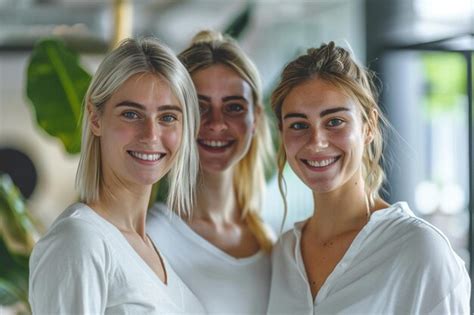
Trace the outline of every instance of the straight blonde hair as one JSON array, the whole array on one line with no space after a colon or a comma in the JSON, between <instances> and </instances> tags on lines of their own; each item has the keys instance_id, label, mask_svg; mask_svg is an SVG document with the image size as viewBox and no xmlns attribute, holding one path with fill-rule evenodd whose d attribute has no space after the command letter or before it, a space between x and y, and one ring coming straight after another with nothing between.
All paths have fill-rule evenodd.
<instances>
[{"instance_id":1,"label":"straight blonde hair","mask_svg":"<svg viewBox=\"0 0 474 315\"><path fill-rule=\"evenodd\" d=\"M261 113L256 123L255 134L251 142L249 150L242 160L237 164L233 179L238 206L242 209L242 215L262 248L267 251L271 250L273 243L273 235L264 224L259 215L262 204L262 197L265 187L265 170L273 160L273 148L268 120L266 116L262 99L261 83L257 68L233 39L213 31L206 30L198 33L193 39L191 45L178 55L190 74L213 65L220 64L227 66L241 76L251 87L254 104Z\"/></svg>"},{"instance_id":2,"label":"straight blonde hair","mask_svg":"<svg viewBox=\"0 0 474 315\"><path fill-rule=\"evenodd\" d=\"M103 59L91 81L83 102L82 137L81 154L76 176L76 186L83 202L90 203L100 200L103 187L100 146L100 138L92 133L89 124L89 114L87 108L89 103L98 114L102 114L106 103L125 81L134 75L151 73L167 81L173 93L180 103L183 110L183 124L181 144L172 167L168 175L170 186L167 204L180 213L184 212L188 213L192 207L199 164L197 146L195 141L200 122L199 107L194 86L188 72L169 48L154 38L144 38L142 39L127 39L123 41Z\"/></svg>"}]
</instances>

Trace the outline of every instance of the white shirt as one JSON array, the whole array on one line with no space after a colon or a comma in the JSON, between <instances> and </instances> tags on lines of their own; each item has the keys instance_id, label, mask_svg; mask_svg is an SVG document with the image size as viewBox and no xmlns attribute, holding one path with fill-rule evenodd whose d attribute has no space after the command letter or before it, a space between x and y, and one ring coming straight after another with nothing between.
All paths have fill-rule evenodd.
<instances>
[{"instance_id":1,"label":"white shirt","mask_svg":"<svg viewBox=\"0 0 474 315\"><path fill-rule=\"evenodd\" d=\"M374 212L366 226L360 231L343 257L326 280L313 301L301 253L300 241L302 228L305 222L296 223L294 229L285 233L275 247L272 258L272 281L268 313L273 314L453 314L469 314L470 280L464 263L454 252L445 236L437 229L425 221L415 216L404 202L399 202L385 209Z\"/></svg>"},{"instance_id":2,"label":"white shirt","mask_svg":"<svg viewBox=\"0 0 474 315\"><path fill-rule=\"evenodd\" d=\"M213 245L196 233L182 220L175 214L162 205L157 204L148 212L147 229L150 236L163 252L176 272L202 303L208 313L219 314L264 314L267 308L271 273L270 256L262 251L245 258L234 258Z\"/></svg>"},{"instance_id":3,"label":"white shirt","mask_svg":"<svg viewBox=\"0 0 474 315\"><path fill-rule=\"evenodd\" d=\"M164 284L132 247L118 229L84 204L77 203L67 208L52 225L47 233L35 246L30 259L29 301L34 314L155 314L204 313L203 308L196 298L182 282L163 257L165 269L167 273L167 285Z\"/></svg>"}]
</instances>

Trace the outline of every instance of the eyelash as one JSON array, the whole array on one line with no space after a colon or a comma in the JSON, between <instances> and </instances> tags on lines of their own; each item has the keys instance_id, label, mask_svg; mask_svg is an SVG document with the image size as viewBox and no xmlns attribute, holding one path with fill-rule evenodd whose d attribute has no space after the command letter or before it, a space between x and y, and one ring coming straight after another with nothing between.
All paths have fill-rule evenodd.
<instances>
[{"instance_id":1,"label":"eyelash","mask_svg":"<svg viewBox=\"0 0 474 315\"><path fill-rule=\"evenodd\" d=\"M160 117L160 121L162 121L166 123L171 123L178 120L176 116L172 114L164 114L164 115ZM170 118L173 120L168 120Z\"/></svg>"},{"instance_id":2,"label":"eyelash","mask_svg":"<svg viewBox=\"0 0 474 315\"><path fill-rule=\"evenodd\" d=\"M308 125L302 122L297 122L290 124L289 128L291 129L298 130L308 129Z\"/></svg>"},{"instance_id":3,"label":"eyelash","mask_svg":"<svg viewBox=\"0 0 474 315\"><path fill-rule=\"evenodd\" d=\"M333 118L329 120L328 121L326 124L329 128L335 128L340 126L346 122L342 119L338 118ZM307 124L303 122L295 122L290 124L289 128L295 130L302 130L307 129L309 128L308 124ZM337 122L335 125L331 124L335 122Z\"/></svg>"},{"instance_id":4,"label":"eyelash","mask_svg":"<svg viewBox=\"0 0 474 315\"><path fill-rule=\"evenodd\" d=\"M139 116L136 112L130 111L126 111L122 113L122 116L125 118L131 120L140 118L139 117ZM132 115L133 115L133 117L129 117Z\"/></svg>"},{"instance_id":5,"label":"eyelash","mask_svg":"<svg viewBox=\"0 0 474 315\"><path fill-rule=\"evenodd\" d=\"M337 127L343 124L344 122L345 124L345 121L339 118L333 118L331 119L327 122L327 125L330 127ZM330 125L332 124L330 123L335 121L339 122L335 125Z\"/></svg>"},{"instance_id":6,"label":"eyelash","mask_svg":"<svg viewBox=\"0 0 474 315\"><path fill-rule=\"evenodd\" d=\"M235 112L239 113L243 111L244 111L244 106L240 105L242 104L238 104L234 103L236 104L228 104L226 107L226 111L229 112Z\"/></svg>"}]
</instances>

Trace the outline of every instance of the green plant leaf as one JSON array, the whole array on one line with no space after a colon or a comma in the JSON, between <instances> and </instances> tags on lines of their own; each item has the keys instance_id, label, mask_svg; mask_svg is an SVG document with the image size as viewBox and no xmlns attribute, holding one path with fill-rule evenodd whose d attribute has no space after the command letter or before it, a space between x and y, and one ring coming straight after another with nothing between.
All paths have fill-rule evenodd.
<instances>
[{"instance_id":1,"label":"green plant leaf","mask_svg":"<svg viewBox=\"0 0 474 315\"><path fill-rule=\"evenodd\" d=\"M54 39L46 39L36 43L30 58L27 73L26 93L35 111L38 124L49 134L60 139L69 153L78 153L80 149L80 119L83 99L91 79L91 75L80 66L78 54L66 48L60 40Z\"/></svg>"},{"instance_id":2,"label":"green plant leaf","mask_svg":"<svg viewBox=\"0 0 474 315\"><path fill-rule=\"evenodd\" d=\"M239 39L248 27L250 20L254 10L254 5L253 1L249 1L243 10L231 21L227 27L225 27L224 33L236 39Z\"/></svg>"},{"instance_id":3,"label":"green plant leaf","mask_svg":"<svg viewBox=\"0 0 474 315\"><path fill-rule=\"evenodd\" d=\"M35 241L38 237L38 233L34 222L27 211L24 204L23 199L18 189L13 183L7 174L0 174L0 305L10 305L17 302L21 302L27 308L29 266L28 263L30 254Z\"/></svg>"},{"instance_id":4,"label":"green plant leaf","mask_svg":"<svg viewBox=\"0 0 474 315\"><path fill-rule=\"evenodd\" d=\"M29 255L39 234L35 223L27 211L22 196L18 189L13 183L10 177L6 174L0 174L0 237L4 240L7 247L10 252L21 255Z\"/></svg>"},{"instance_id":5,"label":"green plant leaf","mask_svg":"<svg viewBox=\"0 0 474 315\"><path fill-rule=\"evenodd\" d=\"M0 305L9 305L20 301L27 305L28 287L28 281L29 273L28 262L29 256L17 255L9 251L2 237L0 237Z\"/></svg>"}]
</instances>

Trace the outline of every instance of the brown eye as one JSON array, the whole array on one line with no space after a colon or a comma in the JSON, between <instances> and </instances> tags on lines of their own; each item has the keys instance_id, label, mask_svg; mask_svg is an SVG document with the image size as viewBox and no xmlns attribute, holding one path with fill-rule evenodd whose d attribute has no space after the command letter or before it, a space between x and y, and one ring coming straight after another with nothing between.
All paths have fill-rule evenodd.
<instances>
[{"instance_id":1,"label":"brown eye","mask_svg":"<svg viewBox=\"0 0 474 315\"><path fill-rule=\"evenodd\" d=\"M226 109L228 113L229 112L238 113L243 111L244 109L245 108L241 105L236 103L235 104L231 104L227 105Z\"/></svg>"},{"instance_id":2,"label":"brown eye","mask_svg":"<svg viewBox=\"0 0 474 315\"><path fill-rule=\"evenodd\" d=\"M202 115L208 112L209 108L210 107L202 104L199 104L199 110L201 115Z\"/></svg>"}]
</instances>

